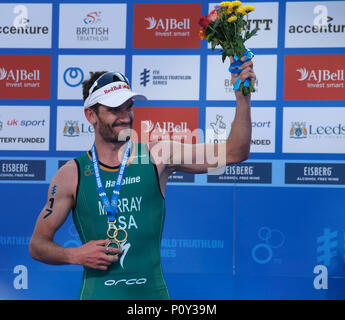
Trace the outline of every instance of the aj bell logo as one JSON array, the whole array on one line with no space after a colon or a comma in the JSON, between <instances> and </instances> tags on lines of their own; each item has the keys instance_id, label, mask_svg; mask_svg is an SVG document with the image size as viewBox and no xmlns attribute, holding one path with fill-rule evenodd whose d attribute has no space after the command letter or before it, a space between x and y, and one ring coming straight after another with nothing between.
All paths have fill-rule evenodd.
<instances>
[{"instance_id":1,"label":"aj bell logo","mask_svg":"<svg viewBox=\"0 0 345 320\"><path fill-rule=\"evenodd\" d=\"M161 19L156 20L154 17L146 17L145 19L148 23L149 25L145 29L150 30L154 29L159 30L159 29L165 32L175 30L189 30L190 28L190 20L189 18L185 18L181 19L180 20L171 18Z\"/></svg>"},{"instance_id":2,"label":"aj bell logo","mask_svg":"<svg viewBox=\"0 0 345 320\"><path fill-rule=\"evenodd\" d=\"M145 125L143 126L145 127L143 132L148 133L152 131L156 131L156 130L164 134L167 133L176 133L187 132L188 128L187 127L187 122L181 122L178 124L173 123L175 122L161 122L163 123L157 122L155 123L150 120L145 120L140 122Z\"/></svg>"},{"instance_id":3,"label":"aj bell logo","mask_svg":"<svg viewBox=\"0 0 345 320\"><path fill-rule=\"evenodd\" d=\"M332 72L332 71L326 69L322 70L313 70L309 71L305 68L300 68L295 70L300 73L300 77L299 77L298 81L303 81L305 80L310 81L314 81L319 83L323 81L344 81L344 70L340 69L336 70L336 72Z\"/></svg>"},{"instance_id":4,"label":"aj bell logo","mask_svg":"<svg viewBox=\"0 0 345 320\"><path fill-rule=\"evenodd\" d=\"M0 67L0 80L8 80L17 82L22 81L39 81L40 79L40 70L34 70L29 72L29 71L25 69L8 70L4 69L6 68Z\"/></svg>"}]
</instances>

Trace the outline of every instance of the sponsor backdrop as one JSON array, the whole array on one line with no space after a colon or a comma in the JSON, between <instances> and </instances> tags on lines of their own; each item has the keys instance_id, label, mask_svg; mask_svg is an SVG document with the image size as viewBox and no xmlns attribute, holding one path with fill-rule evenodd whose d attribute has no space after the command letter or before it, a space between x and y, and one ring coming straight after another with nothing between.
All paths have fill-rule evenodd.
<instances>
[{"instance_id":1,"label":"sponsor backdrop","mask_svg":"<svg viewBox=\"0 0 345 320\"><path fill-rule=\"evenodd\" d=\"M196 175L176 172L170 177L166 192L167 214L161 249L164 273L173 299L345 299L345 5L345 1L284 1L246 1L257 8L248 18L249 28L259 28L258 36L249 40L247 46L255 52L254 62L257 79L252 97L252 137L250 158L243 163L229 166L216 174ZM28 245L37 216L45 203L49 183L59 166L90 148L94 137L93 128L83 115L81 84L95 70L115 70L126 73L133 89L148 96L150 100L136 103L134 128L140 133L138 138L147 141L159 138L183 141L219 143L227 138L235 112L235 97L230 85L229 60L222 64L219 51L212 51L205 41L201 42L198 36L198 19L211 10L217 3L205 1L107 1L35 1L16 3L0 1L0 204L1 212L0 237L0 299L77 299L83 269L78 266L50 266L35 261L29 256ZM81 243L70 217L56 234L56 241L63 246L79 246ZM121 221L123 227L136 228L135 218Z\"/></svg>"}]
</instances>

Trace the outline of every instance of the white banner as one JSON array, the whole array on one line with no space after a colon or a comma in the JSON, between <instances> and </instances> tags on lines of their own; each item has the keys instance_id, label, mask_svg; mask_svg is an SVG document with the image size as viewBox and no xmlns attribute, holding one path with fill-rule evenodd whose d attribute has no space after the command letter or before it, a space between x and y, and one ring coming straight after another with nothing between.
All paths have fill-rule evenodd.
<instances>
[{"instance_id":1,"label":"white banner","mask_svg":"<svg viewBox=\"0 0 345 320\"><path fill-rule=\"evenodd\" d=\"M230 60L227 58L224 63L222 62L221 55L207 55L207 100L235 100L235 97L231 83L231 74L228 69L230 65ZM255 55L253 59L255 72L257 79L255 85L254 85L256 92L252 93L252 100L276 100L277 66L277 55Z\"/></svg>"},{"instance_id":2,"label":"white banner","mask_svg":"<svg viewBox=\"0 0 345 320\"><path fill-rule=\"evenodd\" d=\"M200 64L200 55L185 55L173 56L169 55L163 56L152 56L144 55L138 56L134 55L132 62L132 87L133 91L141 93L145 95L150 100L199 100L199 86Z\"/></svg>"},{"instance_id":3,"label":"white banner","mask_svg":"<svg viewBox=\"0 0 345 320\"><path fill-rule=\"evenodd\" d=\"M285 107L283 110L283 153L326 153L345 154L345 107L300 107Z\"/></svg>"},{"instance_id":4,"label":"white banner","mask_svg":"<svg viewBox=\"0 0 345 320\"><path fill-rule=\"evenodd\" d=\"M33 4L29 3L27 4L0 4L0 48L51 48L52 12L52 4Z\"/></svg>"},{"instance_id":5,"label":"white banner","mask_svg":"<svg viewBox=\"0 0 345 320\"><path fill-rule=\"evenodd\" d=\"M50 116L50 108L46 106L0 106L0 150L49 150L49 138Z\"/></svg>"},{"instance_id":6,"label":"white banner","mask_svg":"<svg viewBox=\"0 0 345 320\"><path fill-rule=\"evenodd\" d=\"M290 48L296 47L300 48L307 47L345 47L345 1L302 2L297 1L295 2L287 2L286 5L285 42L285 47Z\"/></svg>"},{"instance_id":7,"label":"white banner","mask_svg":"<svg viewBox=\"0 0 345 320\"><path fill-rule=\"evenodd\" d=\"M126 4L95 4L60 4L59 43L60 48L126 48Z\"/></svg>"},{"instance_id":8,"label":"white banner","mask_svg":"<svg viewBox=\"0 0 345 320\"><path fill-rule=\"evenodd\" d=\"M275 108L271 107L251 107L252 132L251 147L250 152L255 153L275 153L275 129L276 125L275 116ZM236 108L232 107L206 107L206 122L205 126L206 130L206 137L205 142L210 143L217 143L224 142L230 134L231 125L234 119Z\"/></svg>"},{"instance_id":9,"label":"white banner","mask_svg":"<svg viewBox=\"0 0 345 320\"><path fill-rule=\"evenodd\" d=\"M124 74L125 70L125 55L59 55L58 78L58 99L83 99L82 90L82 82L90 78L90 72L103 71L118 71Z\"/></svg>"},{"instance_id":10,"label":"white banner","mask_svg":"<svg viewBox=\"0 0 345 320\"><path fill-rule=\"evenodd\" d=\"M84 114L84 107L78 107L72 106L70 107L58 107L57 116L56 148L59 151L67 150L70 151L86 151L90 150L92 145L94 141L94 129L92 125L88 122Z\"/></svg>"},{"instance_id":11,"label":"white banner","mask_svg":"<svg viewBox=\"0 0 345 320\"><path fill-rule=\"evenodd\" d=\"M255 10L249 13L244 19L248 21L249 31L258 28L257 35L245 42L245 46L250 49L255 48L277 48L278 28L278 12L279 2L251 2L249 3L244 3L244 5L250 4L250 5L254 6ZM209 12L215 8L220 3L209 3ZM210 44L208 44L208 48L212 48ZM221 46L217 47L221 49Z\"/></svg>"}]
</instances>

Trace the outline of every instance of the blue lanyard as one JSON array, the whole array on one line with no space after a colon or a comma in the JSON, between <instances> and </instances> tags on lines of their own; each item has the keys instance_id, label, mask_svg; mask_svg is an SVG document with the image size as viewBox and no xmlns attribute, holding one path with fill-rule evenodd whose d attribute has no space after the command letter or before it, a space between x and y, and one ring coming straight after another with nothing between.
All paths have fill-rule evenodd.
<instances>
[{"instance_id":1,"label":"blue lanyard","mask_svg":"<svg viewBox=\"0 0 345 320\"><path fill-rule=\"evenodd\" d=\"M94 144L92 147L92 161L97 188L99 195L108 215L108 221L114 223L116 215L117 209L117 205L121 187L125 171L129 160L131 143L130 140L127 143L125 151L122 157L120 165L119 170L115 184L112 194L111 203L109 201L106 194L101 178L99 164Z\"/></svg>"},{"instance_id":2,"label":"blue lanyard","mask_svg":"<svg viewBox=\"0 0 345 320\"><path fill-rule=\"evenodd\" d=\"M234 62L230 65L229 70L230 72L235 74L239 74L244 70L239 68L243 63L251 60L254 56L253 52L251 50L247 49L242 55L243 56L245 56L245 59L242 63L241 58L242 57L235 56L234 58L235 62ZM234 90L238 90L240 89L241 81L238 77L234 86ZM244 82L244 86L249 87L250 83L250 81L248 77Z\"/></svg>"}]
</instances>

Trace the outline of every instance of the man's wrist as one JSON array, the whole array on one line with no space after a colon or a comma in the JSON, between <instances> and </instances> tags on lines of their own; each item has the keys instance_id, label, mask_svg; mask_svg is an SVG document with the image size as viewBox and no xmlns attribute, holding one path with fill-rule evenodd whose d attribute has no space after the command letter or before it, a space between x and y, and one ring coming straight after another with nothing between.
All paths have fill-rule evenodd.
<instances>
[{"instance_id":1,"label":"man's wrist","mask_svg":"<svg viewBox=\"0 0 345 320\"><path fill-rule=\"evenodd\" d=\"M239 103L243 103L250 104L251 98L251 93L249 93L249 94L245 96L238 90L234 91L235 93L236 101Z\"/></svg>"}]
</instances>

